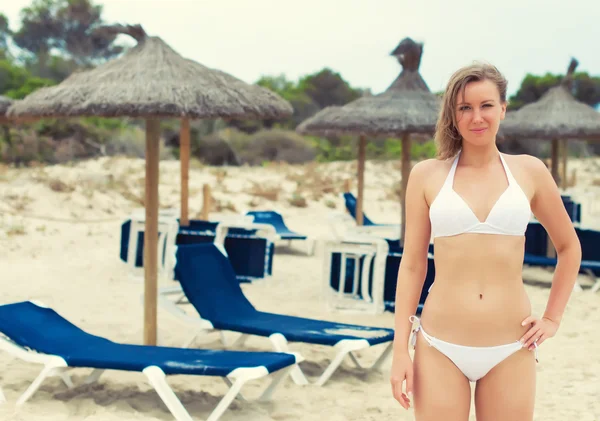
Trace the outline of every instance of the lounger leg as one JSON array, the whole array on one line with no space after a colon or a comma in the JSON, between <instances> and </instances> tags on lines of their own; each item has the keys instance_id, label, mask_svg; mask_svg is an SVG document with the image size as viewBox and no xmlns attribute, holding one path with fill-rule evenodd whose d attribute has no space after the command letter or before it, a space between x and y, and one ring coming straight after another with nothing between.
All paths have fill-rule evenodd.
<instances>
[{"instance_id":1,"label":"lounger leg","mask_svg":"<svg viewBox=\"0 0 600 421\"><path fill-rule=\"evenodd\" d=\"M219 333L222 345L226 347L230 346L229 345L227 339L223 330L222 329Z\"/></svg>"},{"instance_id":2,"label":"lounger leg","mask_svg":"<svg viewBox=\"0 0 600 421\"><path fill-rule=\"evenodd\" d=\"M315 383L317 386L321 386L328 381L331 376L340 365L345 357L350 351L346 350L341 350Z\"/></svg>"},{"instance_id":3,"label":"lounger leg","mask_svg":"<svg viewBox=\"0 0 600 421\"><path fill-rule=\"evenodd\" d=\"M234 383L234 382L227 377L222 377L223 380L229 388L233 387ZM246 402L250 401L248 400L250 399L246 399L244 395L240 391L236 397L237 398L241 401Z\"/></svg>"},{"instance_id":4,"label":"lounger leg","mask_svg":"<svg viewBox=\"0 0 600 421\"><path fill-rule=\"evenodd\" d=\"M292 366L287 368L279 370L277 373L272 375L272 380L269 386L264 390L259 399L259 400L264 401L270 400L273 393L282 380L292 373L292 369L297 366Z\"/></svg>"},{"instance_id":5,"label":"lounger leg","mask_svg":"<svg viewBox=\"0 0 600 421\"><path fill-rule=\"evenodd\" d=\"M177 421L193 421L193 420L181 402L166 381L166 376L160 367L150 366L143 370L153 388L154 388L171 413Z\"/></svg>"},{"instance_id":6,"label":"lounger leg","mask_svg":"<svg viewBox=\"0 0 600 421\"><path fill-rule=\"evenodd\" d=\"M39 388L45 379L49 377L57 375L61 377L64 371L67 367L66 362L62 361L55 361L46 365L42 371L34 381L18 400L16 405L19 406L25 403Z\"/></svg>"},{"instance_id":7,"label":"lounger leg","mask_svg":"<svg viewBox=\"0 0 600 421\"><path fill-rule=\"evenodd\" d=\"M206 421L215 421L219 419L230 405L232 402L240 392L242 387L247 380L245 379L237 379L233 384L225 396L221 400L217 406L209 416Z\"/></svg>"},{"instance_id":8,"label":"lounger leg","mask_svg":"<svg viewBox=\"0 0 600 421\"><path fill-rule=\"evenodd\" d=\"M306 242L307 249L306 254L309 256L313 256L314 254L315 244L315 240L313 239L307 239Z\"/></svg>"},{"instance_id":9,"label":"lounger leg","mask_svg":"<svg viewBox=\"0 0 600 421\"><path fill-rule=\"evenodd\" d=\"M94 369L90 375L85 379L83 383L86 384L92 384L98 381L101 376L104 372L106 370L100 369Z\"/></svg>"},{"instance_id":10,"label":"lounger leg","mask_svg":"<svg viewBox=\"0 0 600 421\"><path fill-rule=\"evenodd\" d=\"M202 331L197 331L187 340L183 343L181 347L184 348L189 348L194 342L198 336L201 332Z\"/></svg>"},{"instance_id":11,"label":"lounger leg","mask_svg":"<svg viewBox=\"0 0 600 421\"><path fill-rule=\"evenodd\" d=\"M346 355L350 354L353 351L364 349L370 347L369 343L365 340L342 340L334 346L340 350L334 359L319 378L314 385L321 386L327 382L331 376L337 369L341 364ZM358 360L354 362L358 364Z\"/></svg>"},{"instance_id":12,"label":"lounger leg","mask_svg":"<svg viewBox=\"0 0 600 421\"><path fill-rule=\"evenodd\" d=\"M249 336L250 335L244 334L240 334L240 335L231 346L232 347L242 347L245 343Z\"/></svg>"},{"instance_id":13,"label":"lounger leg","mask_svg":"<svg viewBox=\"0 0 600 421\"><path fill-rule=\"evenodd\" d=\"M68 373L62 373L60 376L64 383L67 387L68 389L72 389L74 386L74 385Z\"/></svg>"},{"instance_id":14,"label":"lounger leg","mask_svg":"<svg viewBox=\"0 0 600 421\"><path fill-rule=\"evenodd\" d=\"M386 360L393 348L393 344L391 343L390 343L374 363L369 369L371 369L378 370L384 361ZM355 364L357 368L362 369L364 368L360 363L356 357L352 352L349 352L348 355L354 363Z\"/></svg>"},{"instance_id":15,"label":"lounger leg","mask_svg":"<svg viewBox=\"0 0 600 421\"><path fill-rule=\"evenodd\" d=\"M289 353L289 349L287 340L281 333L276 333L269 336L269 338L276 352L280 352ZM295 365L291 370L291 376L294 382L299 385L305 385L310 384L299 366Z\"/></svg>"},{"instance_id":16,"label":"lounger leg","mask_svg":"<svg viewBox=\"0 0 600 421\"><path fill-rule=\"evenodd\" d=\"M357 368L361 369L363 368L359 361L357 359L355 355L351 352L349 352L348 355L353 362Z\"/></svg>"},{"instance_id":17,"label":"lounger leg","mask_svg":"<svg viewBox=\"0 0 600 421\"><path fill-rule=\"evenodd\" d=\"M0 388L0 404L2 404L6 402L6 398L1 387Z\"/></svg>"},{"instance_id":18,"label":"lounger leg","mask_svg":"<svg viewBox=\"0 0 600 421\"><path fill-rule=\"evenodd\" d=\"M380 356L372 366L371 369L379 369L384 361L385 361L391 352L393 348L393 343L390 342L386 348Z\"/></svg>"},{"instance_id":19,"label":"lounger leg","mask_svg":"<svg viewBox=\"0 0 600 421\"><path fill-rule=\"evenodd\" d=\"M593 272L594 271L588 270L586 270L587 273L594 282L594 284L591 289L590 291L593 293L595 293L599 291L600 289L600 278L597 278Z\"/></svg>"}]
</instances>

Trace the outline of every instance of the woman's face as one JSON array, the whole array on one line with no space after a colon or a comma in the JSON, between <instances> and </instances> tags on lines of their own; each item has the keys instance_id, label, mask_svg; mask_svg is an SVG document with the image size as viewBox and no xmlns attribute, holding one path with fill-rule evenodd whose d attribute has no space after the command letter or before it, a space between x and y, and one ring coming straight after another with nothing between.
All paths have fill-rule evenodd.
<instances>
[{"instance_id":1,"label":"woman's face","mask_svg":"<svg viewBox=\"0 0 600 421\"><path fill-rule=\"evenodd\" d=\"M491 143L495 143L500 121L504 119L506 110L506 103L501 101L498 89L492 81L488 80L467 83L465 89L463 98L463 93L459 91L455 110L459 133L462 137L463 141L478 146L483 146Z\"/></svg>"}]
</instances>

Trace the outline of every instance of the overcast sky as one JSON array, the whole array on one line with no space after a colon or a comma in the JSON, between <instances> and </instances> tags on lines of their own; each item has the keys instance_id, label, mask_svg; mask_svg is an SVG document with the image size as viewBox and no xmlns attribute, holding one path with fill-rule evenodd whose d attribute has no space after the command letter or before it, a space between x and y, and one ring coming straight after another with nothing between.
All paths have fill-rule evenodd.
<instances>
[{"instance_id":1,"label":"overcast sky","mask_svg":"<svg viewBox=\"0 0 600 421\"><path fill-rule=\"evenodd\" d=\"M284 74L293 80L326 67L338 72L354 87L371 88L374 94L386 89L400 71L399 63L389 54L402 38L409 37L425 44L420 72L432 91L442 90L451 73L458 68L475 60L483 60L496 64L509 80L509 92L514 93L525 74L564 73L572 56L577 58L580 64L577 70L600 76L600 0L461 0L301 0L95 0L96 4L104 4L104 18L111 23L140 23L149 34L159 36L181 54L205 65L225 71L247 82L254 82L262 75ZM30 4L31 0L2 0L0 11L8 16L12 29L18 29L19 10Z\"/></svg>"}]
</instances>

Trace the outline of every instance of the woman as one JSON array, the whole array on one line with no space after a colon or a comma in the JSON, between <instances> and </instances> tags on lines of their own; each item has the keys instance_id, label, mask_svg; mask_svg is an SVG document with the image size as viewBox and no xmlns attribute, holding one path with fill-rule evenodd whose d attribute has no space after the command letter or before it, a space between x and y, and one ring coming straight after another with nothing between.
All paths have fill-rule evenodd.
<instances>
[{"instance_id":1,"label":"woman","mask_svg":"<svg viewBox=\"0 0 600 421\"><path fill-rule=\"evenodd\" d=\"M446 89L435 135L439 158L419 162L411 171L406 193L406 225L404 251L398 275L395 317L396 330L391 378L394 397L405 409L411 405L413 392L415 414L418 421L437 420L468 420L471 401L470 381L475 383L475 404L477 420L532 420L535 395L535 368L538 348L556 333L575 282L581 258L580 244L554 181L546 167L539 159L526 155L502 155L495 144L500 121L505 118L507 82L495 67L485 64L475 64L458 70L451 78ZM532 212L546 229L556 250L558 260L546 309L541 318L533 315L522 281L525 233ZM419 320L413 317L426 274L427 248L433 234L436 277ZM415 348L414 363L409 356L408 337ZM416 328L410 336L412 323L416 321Z\"/></svg>"}]
</instances>

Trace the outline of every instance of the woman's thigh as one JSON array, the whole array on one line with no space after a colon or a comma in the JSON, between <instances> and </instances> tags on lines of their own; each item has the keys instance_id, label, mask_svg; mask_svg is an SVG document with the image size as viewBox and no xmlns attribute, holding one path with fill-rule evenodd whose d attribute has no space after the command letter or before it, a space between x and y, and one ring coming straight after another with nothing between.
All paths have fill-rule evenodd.
<instances>
[{"instance_id":1,"label":"woman's thigh","mask_svg":"<svg viewBox=\"0 0 600 421\"><path fill-rule=\"evenodd\" d=\"M468 421L471 400L471 390L469 381L453 362L435 348L430 346L419 333L416 346L413 365L414 369L414 405L415 417L417 421Z\"/></svg>"},{"instance_id":2,"label":"woman's thigh","mask_svg":"<svg viewBox=\"0 0 600 421\"><path fill-rule=\"evenodd\" d=\"M531 421L533 417L536 385L536 377L535 358L533 352L523 349L510 356L492 369L489 373L477 382L475 392L475 404L477 420L482 421L510 420L519 421Z\"/></svg>"}]
</instances>

